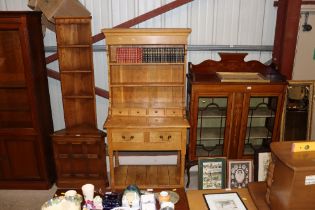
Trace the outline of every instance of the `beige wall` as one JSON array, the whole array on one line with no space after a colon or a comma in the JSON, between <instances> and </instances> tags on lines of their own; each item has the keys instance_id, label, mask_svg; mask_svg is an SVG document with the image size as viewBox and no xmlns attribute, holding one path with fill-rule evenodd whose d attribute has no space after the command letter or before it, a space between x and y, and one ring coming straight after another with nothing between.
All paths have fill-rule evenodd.
<instances>
[{"instance_id":1,"label":"beige wall","mask_svg":"<svg viewBox=\"0 0 315 210\"><path fill-rule=\"evenodd\" d=\"M315 44L315 5L303 5L301 11L305 12L309 11L310 13L308 19L308 24L312 25L312 30L308 32L303 32L302 26L305 20L305 15L303 14L301 15L300 24L297 43L295 59L292 78L294 80L306 80L315 82L315 62L314 58ZM313 109L311 127L311 139L315 140L315 108L313 102ZM313 101L314 103L314 96Z\"/></svg>"},{"instance_id":2,"label":"beige wall","mask_svg":"<svg viewBox=\"0 0 315 210\"><path fill-rule=\"evenodd\" d=\"M293 80L315 80L315 60L313 59L315 47L315 6L313 5L308 5L307 7L305 6L302 7L302 11L310 11L311 13L309 14L308 21L309 24L312 25L312 30L308 32L304 32L302 26L304 24L305 18L304 14L302 14L300 20L300 24L297 43L295 60L293 72Z\"/></svg>"}]
</instances>

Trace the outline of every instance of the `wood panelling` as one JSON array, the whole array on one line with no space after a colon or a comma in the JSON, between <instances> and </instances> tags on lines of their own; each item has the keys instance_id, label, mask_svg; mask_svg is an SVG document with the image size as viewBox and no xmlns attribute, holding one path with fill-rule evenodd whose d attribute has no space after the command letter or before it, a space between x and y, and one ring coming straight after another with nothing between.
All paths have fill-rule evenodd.
<instances>
[{"instance_id":1,"label":"wood panelling","mask_svg":"<svg viewBox=\"0 0 315 210\"><path fill-rule=\"evenodd\" d=\"M52 120L45 63L43 41L40 12L0 12L0 117L0 188L31 189L49 189L54 181L54 171L50 135L53 131Z\"/></svg>"}]
</instances>

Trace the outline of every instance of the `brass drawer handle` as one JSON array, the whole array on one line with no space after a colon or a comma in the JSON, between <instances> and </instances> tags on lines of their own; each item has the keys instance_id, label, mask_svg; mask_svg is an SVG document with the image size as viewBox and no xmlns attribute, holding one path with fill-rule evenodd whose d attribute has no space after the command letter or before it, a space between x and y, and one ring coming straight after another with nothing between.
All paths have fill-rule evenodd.
<instances>
[{"instance_id":1,"label":"brass drawer handle","mask_svg":"<svg viewBox=\"0 0 315 210\"><path fill-rule=\"evenodd\" d=\"M123 134L122 139L126 141L129 141L135 138L134 137L133 135L128 138L130 139L126 138L125 134L124 136Z\"/></svg>"},{"instance_id":2,"label":"brass drawer handle","mask_svg":"<svg viewBox=\"0 0 315 210\"><path fill-rule=\"evenodd\" d=\"M154 113L158 113L157 109L156 111L155 109Z\"/></svg>"},{"instance_id":3,"label":"brass drawer handle","mask_svg":"<svg viewBox=\"0 0 315 210\"><path fill-rule=\"evenodd\" d=\"M166 139L164 139L164 136L160 135L159 137L162 141L166 141ZM167 141L168 140L170 140L172 136L170 135L168 135L167 137Z\"/></svg>"}]
</instances>

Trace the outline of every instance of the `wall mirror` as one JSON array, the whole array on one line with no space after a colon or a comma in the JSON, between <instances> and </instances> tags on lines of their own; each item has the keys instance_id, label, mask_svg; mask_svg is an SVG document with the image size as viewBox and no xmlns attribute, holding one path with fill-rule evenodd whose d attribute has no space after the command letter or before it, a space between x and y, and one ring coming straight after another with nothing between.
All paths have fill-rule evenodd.
<instances>
[{"instance_id":1,"label":"wall mirror","mask_svg":"<svg viewBox=\"0 0 315 210\"><path fill-rule=\"evenodd\" d=\"M309 140L311 137L312 117L313 95L314 81L302 81L290 80L288 85L286 95L282 118L281 135L281 140L285 141L296 140Z\"/></svg>"}]
</instances>

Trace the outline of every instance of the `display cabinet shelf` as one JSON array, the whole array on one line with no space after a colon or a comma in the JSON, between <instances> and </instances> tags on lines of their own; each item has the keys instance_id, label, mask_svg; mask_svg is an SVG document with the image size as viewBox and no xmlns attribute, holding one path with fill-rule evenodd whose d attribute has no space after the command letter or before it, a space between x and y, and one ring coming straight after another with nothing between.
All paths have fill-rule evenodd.
<instances>
[{"instance_id":1,"label":"display cabinet shelf","mask_svg":"<svg viewBox=\"0 0 315 210\"><path fill-rule=\"evenodd\" d=\"M268 108L260 108L254 109L256 108L251 108L250 107L249 112L250 117L254 118L258 118L262 117L260 118L269 117L274 117L275 115L274 111Z\"/></svg>"},{"instance_id":2,"label":"display cabinet shelf","mask_svg":"<svg viewBox=\"0 0 315 210\"><path fill-rule=\"evenodd\" d=\"M224 109L211 108L203 109L205 108L199 108L199 112L200 114L198 116L199 119L204 118L226 118L226 110Z\"/></svg>"},{"instance_id":3,"label":"display cabinet shelf","mask_svg":"<svg viewBox=\"0 0 315 210\"><path fill-rule=\"evenodd\" d=\"M198 127L197 130L197 141L200 140L222 139L224 139L224 128L218 127L220 128L210 127L212 128L207 127L203 128Z\"/></svg>"},{"instance_id":4,"label":"display cabinet shelf","mask_svg":"<svg viewBox=\"0 0 315 210\"><path fill-rule=\"evenodd\" d=\"M252 127L251 129L247 129L246 135L246 139L254 139L261 138L259 139L265 138L269 138L267 139L271 138L272 135L271 131L270 131L265 127Z\"/></svg>"}]
</instances>

